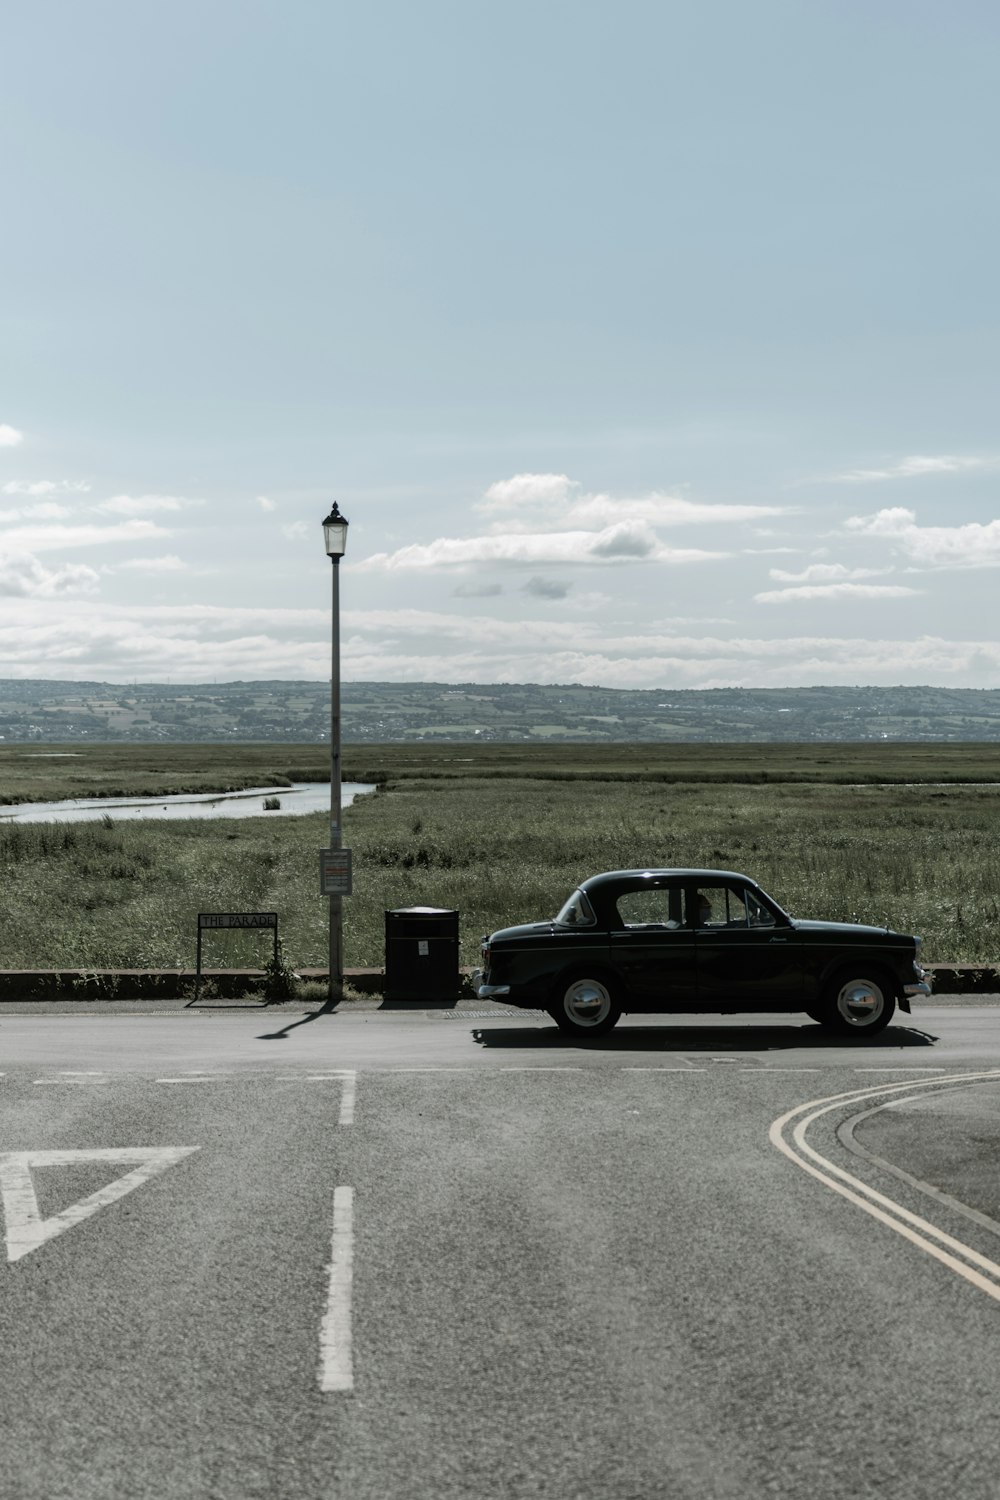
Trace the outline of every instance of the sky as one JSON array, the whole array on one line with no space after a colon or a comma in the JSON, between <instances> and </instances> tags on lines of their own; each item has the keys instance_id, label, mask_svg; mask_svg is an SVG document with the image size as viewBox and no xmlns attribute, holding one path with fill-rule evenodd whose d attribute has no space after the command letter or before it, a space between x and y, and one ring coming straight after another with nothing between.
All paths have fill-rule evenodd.
<instances>
[{"instance_id":1,"label":"sky","mask_svg":"<svg viewBox=\"0 0 1000 1500\"><path fill-rule=\"evenodd\" d=\"M352 680L577 683L636 688L858 684L1000 687L1000 431L998 124L1000 9L986 0L202 0L39 0L4 12L0 144L0 677L172 683L330 677L331 589L320 524L335 499L351 524L340 576L342 672Z\"/></svg>"}]
</instances>

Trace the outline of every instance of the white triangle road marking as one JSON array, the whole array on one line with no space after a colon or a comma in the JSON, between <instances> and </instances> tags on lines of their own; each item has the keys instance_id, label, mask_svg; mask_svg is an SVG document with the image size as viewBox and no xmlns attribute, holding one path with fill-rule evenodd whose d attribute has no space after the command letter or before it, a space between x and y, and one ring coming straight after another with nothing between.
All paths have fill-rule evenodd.
<instances>
[{"instance_id":1,"label":"white triangle road marking","mask_svg":"<svg viewBox=\"0 0 1000 1500\"><path fill-rule=\"evenodd\" d=\"M13 1262L120 1198L200 1148L195 1146L169 1148L105 1148L85 1150L56 1150L0 1153L0 1195L3 1204L8 1262ZM133 1169L58 1214L46 1219L41 1218L31 1172L32 1167L70 1166L89 1162L134 1164Z\"/></svg>"}]
</instances>

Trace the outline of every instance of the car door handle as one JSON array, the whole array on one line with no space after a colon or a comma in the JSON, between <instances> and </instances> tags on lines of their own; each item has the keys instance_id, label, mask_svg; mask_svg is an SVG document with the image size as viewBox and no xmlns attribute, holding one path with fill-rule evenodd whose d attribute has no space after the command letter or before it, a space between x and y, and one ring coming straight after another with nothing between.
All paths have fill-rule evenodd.
<instances>
[{"instance_id":1,"label":"car door handle","mask_svg":"<svg viewBox=\"0 0 1000 1500\"><path fill-rule=\"evenodd\" d=\"M769 940L770 943L785 943L788 941L787 938L781 937L771 937Z\"/></svg>"}]
</instances>

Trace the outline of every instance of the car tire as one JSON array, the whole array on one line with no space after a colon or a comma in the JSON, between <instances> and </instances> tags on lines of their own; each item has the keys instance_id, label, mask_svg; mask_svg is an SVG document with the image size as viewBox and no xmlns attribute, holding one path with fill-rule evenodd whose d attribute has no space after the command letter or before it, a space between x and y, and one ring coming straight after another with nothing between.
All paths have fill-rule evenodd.
<instances>
[{"instance_id":1,"label":"car tire","mask_svg":"<svg viewBox=\"0 0 1000 1500\"><path fill-rule=\"evenodd\" d=\"M853 970L839 972L825 988L821 1024L845 1038L861 1040L877 1035L890 1023L896 1007L895 995L886 978L875 971Z\"/></svg>"},{"instance_id":2,"label":"car tire","mask_svg":"<svg viewBox=\"0 0 1000 1500\"><path fill-rule=\"evenodd\" d=\"M597 977L591 973L576 973L562 980L558 987L557 995L550 1012L561 1031L578 1038L596 1037L606 1034L615 1026L621 1015L621 1010L614 985L607 977Z\"/></svg>"}]
</instances>

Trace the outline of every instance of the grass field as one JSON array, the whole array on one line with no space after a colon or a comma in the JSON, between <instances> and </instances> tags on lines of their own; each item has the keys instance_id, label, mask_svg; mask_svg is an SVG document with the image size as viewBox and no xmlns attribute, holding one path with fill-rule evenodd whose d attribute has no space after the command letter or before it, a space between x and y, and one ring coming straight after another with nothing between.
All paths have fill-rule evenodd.
<instances>
[{"instance_id":1,"label":"grass field","mask_svg":"<svg viewBox=\"0 0 1000 1500\"><path fill-rule=\"evenodd\" d=\"M346 963L352 968L382 965L385 909L418 904L454 908L461 913L462 962L476 962L480 935L491 928L551 914L579 880L601 869L674 864L739 869L751 875L795 915L880 923L925 936L924 958L932 962L994 963L1000 948L1000 758L991 746L891 746L880 761L882 746L707 747L478 747L360 747L345 765L345 778L380 779L381 791L357 802L345 813L345 840L355 851L355 895L345 902ZM291 818L277 813L248 820L0 825L0 968L191 966L199 910L278 910L286 956L295 967L322 966L326 962L327 904L318 893L317 851L326 840L326 816ZM322 773L321 751L266 746L92 747L80 759L31 761L19 782L14 747L0 749L0 789L19 798L91 795L98 790L159 792L269 784L279 777L310 780ZM206 966L240 966L266 958L266 937L213 934L204 949Z\"/></svg>"}]
</instances>

